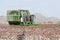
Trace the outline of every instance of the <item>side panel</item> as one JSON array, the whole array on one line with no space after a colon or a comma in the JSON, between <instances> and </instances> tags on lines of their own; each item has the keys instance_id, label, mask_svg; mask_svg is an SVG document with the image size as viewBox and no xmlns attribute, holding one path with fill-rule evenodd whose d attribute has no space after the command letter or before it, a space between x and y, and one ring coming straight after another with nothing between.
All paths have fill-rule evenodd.
<instances>
[{"instance_id":1,"label":"side panel","mask_svg":"<svg viewBox=\"0 0 60 40\"><path fill-rule=\"evenodd\" d=\"M14 11L9 11L11 12L7 13L7 20L10 21L20 21L20 15L18 11L12 10Z\"/></svg>"},{"instance_id":2,"label":"side panel","mask_svg":"<svg viewBox=\"0 0 60 40\"><path fill-rule=\"evenodd\" d=\"M13 10L11 11L10 10L7 12L7 20L9 24L11 24L11 25L14 24L14 25L19 25L20 24L20 14L18 10ZM10 12L9 11L10 11Z\"/></svg>"}]
</instances>

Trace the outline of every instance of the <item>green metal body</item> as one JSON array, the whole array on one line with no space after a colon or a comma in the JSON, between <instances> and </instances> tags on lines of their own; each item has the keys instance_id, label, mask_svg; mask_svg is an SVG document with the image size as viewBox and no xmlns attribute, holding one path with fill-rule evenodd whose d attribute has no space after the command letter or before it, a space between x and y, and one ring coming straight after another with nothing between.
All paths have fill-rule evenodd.
<instances>
[{"instance_id":1,"label":"green metal body","mask_svg":"<svg viewBox=\"0 0 60 40\"><path fill-rule=\"evenodd\" d=\"M21 25L21 16L23 19L23 25L28 24L30 24L30 14L28 10L8 10L7 13L7 20L10 25Z\"/></svg>"}]
</instances>

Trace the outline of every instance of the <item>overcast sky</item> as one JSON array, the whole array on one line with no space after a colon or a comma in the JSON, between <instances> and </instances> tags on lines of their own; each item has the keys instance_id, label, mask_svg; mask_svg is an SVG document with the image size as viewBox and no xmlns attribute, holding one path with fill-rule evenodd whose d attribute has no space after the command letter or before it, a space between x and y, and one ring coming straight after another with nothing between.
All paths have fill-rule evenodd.
<instances>
[{"instance_id":1,"label":"overcast sky","mask_svg":"<svg viewBox=\"0 0 60 40\"><path fill-rule=\"evenodd\" d=\"M0 0L0 16L6 16L7 10L12 9L27 9L31 12L37 12L42 14L46 16L52 17L56 17L60 18L60 0Z\"/></svg>"}]
</instances>

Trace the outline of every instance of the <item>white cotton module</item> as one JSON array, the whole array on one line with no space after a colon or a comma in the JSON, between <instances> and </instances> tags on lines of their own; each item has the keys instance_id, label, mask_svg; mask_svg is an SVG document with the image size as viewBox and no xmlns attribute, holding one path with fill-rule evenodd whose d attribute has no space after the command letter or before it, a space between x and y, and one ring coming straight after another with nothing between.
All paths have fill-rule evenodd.
<instances>
[{"instance_id":1,"label":"white cotton module","mask_svg":"<svg viewBox=\"0 0 60 40\"><path fill-rule=\"evenodd\" d=\"M21 22L23 22L23 18L21 16Z\"/></svg>"}]
</instances>

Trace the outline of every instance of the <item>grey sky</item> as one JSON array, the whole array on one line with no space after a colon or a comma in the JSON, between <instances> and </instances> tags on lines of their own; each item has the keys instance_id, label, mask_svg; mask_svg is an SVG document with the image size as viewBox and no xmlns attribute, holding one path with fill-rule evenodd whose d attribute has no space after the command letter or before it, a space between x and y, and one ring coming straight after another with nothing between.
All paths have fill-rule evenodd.
<instances>
[{"instance_id":1,"label":"grey sky","mask_svg":"<svg viewBox=\"0 0 60 40\"><path fill-rule=\"evenodd\" d=\"M7 11L7 10L12 9L27 9L31 11L29 12L35 12L38 13L36 12L43 14L43 15L51 17L52 15L52 17L56 17L60 18L60 0L0 0L0 16L5 15L6 15Z\"/></svg>"}]
</instances>

